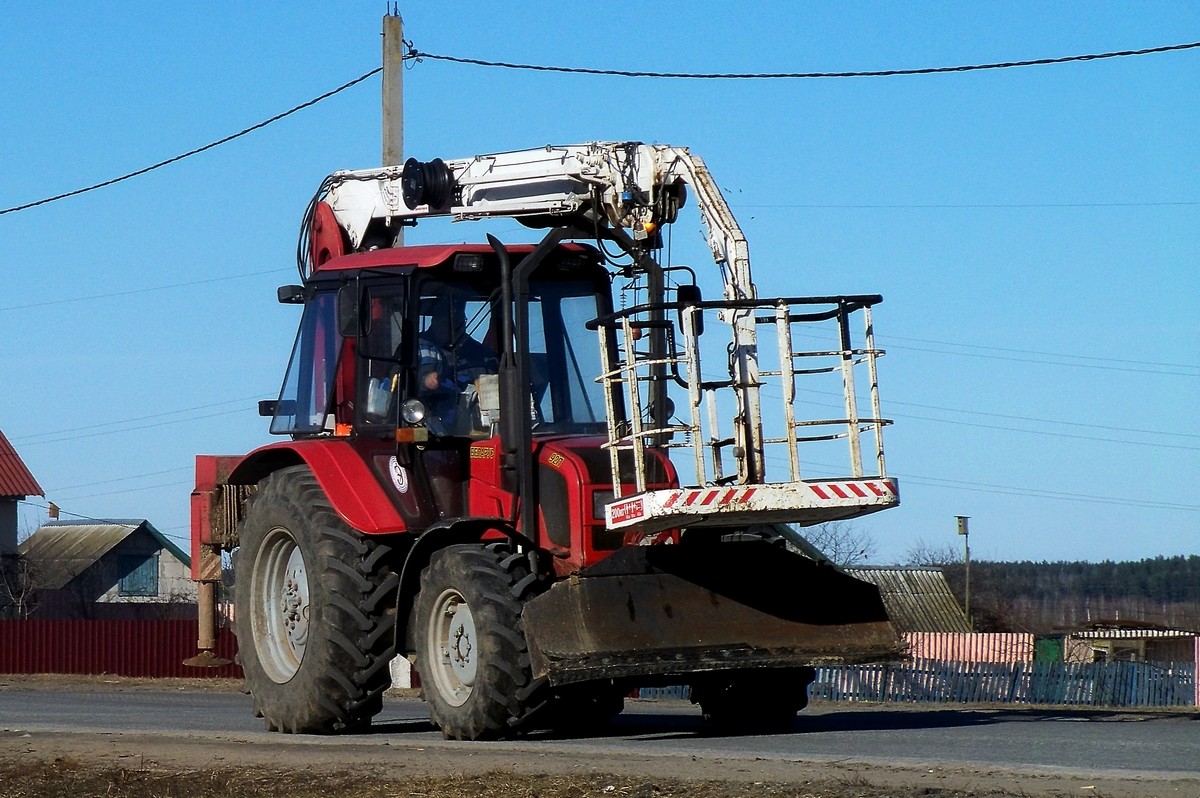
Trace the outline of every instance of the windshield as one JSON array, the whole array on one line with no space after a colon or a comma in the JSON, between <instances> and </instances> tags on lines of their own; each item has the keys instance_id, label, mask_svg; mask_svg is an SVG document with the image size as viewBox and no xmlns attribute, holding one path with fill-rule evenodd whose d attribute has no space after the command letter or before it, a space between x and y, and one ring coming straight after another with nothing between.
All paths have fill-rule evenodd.
<instances>
[{"instance_id":1,"label":"windshield","mask_svg":"<svg viewBox=\"0 0 1200 798\"><path fill-rule=\"evenodd\" d=\"M429 408L428 426L435 434L482 436L495 434L500 412L496 383L503 348L499 290L485 282L447 282L427 278L419 283L415 298L416 338L415 367L410 391ZM531 417L536 432L596 432L604 427L603 391L595 381L601 366L596 333L586 329L585 323L600 314L600 296L591 282L580 280L536 280L531 283L528 297L529 389L532 402Z\"/></svg>"}]
</instances>

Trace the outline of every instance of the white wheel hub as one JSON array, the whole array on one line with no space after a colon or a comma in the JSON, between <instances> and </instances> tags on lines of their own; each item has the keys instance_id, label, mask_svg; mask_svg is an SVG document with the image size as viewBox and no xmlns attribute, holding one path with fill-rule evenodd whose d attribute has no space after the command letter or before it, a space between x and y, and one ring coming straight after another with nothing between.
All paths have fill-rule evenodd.
<instances>
[{"instance_id":1,"label":"white wheel hub","mask_svg":"<svg viewBox=\"0 0 1200 798\"><path fill-rule=\"evenodd\" d=\"M476 679L478 659L478 640L472 613L462 594L452 588L446 590L438 597L428 622L427 635L427 644L436 657L431 678L433 685L443 699L453 706L461 706L470 696Z\"/></svg>"},{"instance_id":2,"label":"white wheel hub","mask_svg":"<svg viewBox=\"0 0 1200 798\"><path fill-rule=\"evenodd\" d=\"M254 563L253 572L248 575L252 582L252 620L256 653L266 675L278 684L285 683L295 675L303 659L308 640L311 608L306 566L302 552L291 534L284 528L275 528L267 535Z\"/></svg>"}]
</instances>

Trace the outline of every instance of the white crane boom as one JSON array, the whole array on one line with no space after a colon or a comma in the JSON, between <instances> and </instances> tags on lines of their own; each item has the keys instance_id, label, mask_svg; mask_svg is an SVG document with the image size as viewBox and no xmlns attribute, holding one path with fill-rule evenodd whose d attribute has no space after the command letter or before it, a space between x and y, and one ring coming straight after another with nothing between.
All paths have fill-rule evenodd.
<instances>
[{"instance_id":1,"label":"white crane boom","mask_svg":"<svg viewBox=\"0 0 1200 798\"><path fill-rule=\"evenodd\" d=\"M359 248L371 220L403 221L436 216L465 220L493 217L569 216L594 207L613 227L624 229L635 239L643 238L654 228L673 221L683 201L682 185L693 188L715 262L724 270L727 299L754 299L747 244L744 234L702 159L681 147L625 142L593 142L482 155L464 159L420 163L412 159L405 165L355 171L338 171L329 177L326 201L349 236L352 250Z\"/></svg>"}]
</instances>

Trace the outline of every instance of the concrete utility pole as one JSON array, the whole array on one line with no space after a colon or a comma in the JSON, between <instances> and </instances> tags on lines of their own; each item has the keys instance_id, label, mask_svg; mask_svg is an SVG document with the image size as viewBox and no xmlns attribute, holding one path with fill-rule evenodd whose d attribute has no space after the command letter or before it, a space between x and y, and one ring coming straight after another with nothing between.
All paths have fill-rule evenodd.
<instances>
[{"instance_id":1,"label":"concrete utility pole","mask_svg":"<svg viewBox=\"0 0 1200 798\"><path fill-rule=\"evenodd\" d=\"M402 75L404 66L403 57L403 24L397 6L393 5L392 12L382 18L382 64L383 68L382 87L382 166L402 165L403 161L403 106ZM397 233L395 246L403 245L403 227Z\"/></svg>"},{"instance_id":2,"label":"concrete utility pole","mask_svg":"<svg viewBox=\"0 0 1200 798\"><path fill-rule=\"evenodd\" d=\"M393 6L393 12L383 17L382 86L382 166L402 165L403 141L403 103L402 84L403 62L403 21Z\"/></svg>"},{"instance_id":3,"label":"concrete utility pole","mask_svg":"<svg viewBox=\"0 0 1200 798\"><path fill-rule=\"evenodd\" d=\"M970 557L968 516L956 516L958 534L964 537L965 588L965 612L969 623L971 618L970 609Z\"/></svg>"}]
</instances>

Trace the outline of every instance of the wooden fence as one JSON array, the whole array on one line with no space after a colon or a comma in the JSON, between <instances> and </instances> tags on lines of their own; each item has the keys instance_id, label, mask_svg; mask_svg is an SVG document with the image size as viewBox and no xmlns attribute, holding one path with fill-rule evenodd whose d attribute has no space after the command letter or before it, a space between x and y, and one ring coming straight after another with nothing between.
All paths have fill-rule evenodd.
<instances>
[{"instance_id":1,"label":"wooden fence","mask_svg":"<svg viewBox=\"0 0 1200 798\"><path fill-rule=\"evenodd\" d=\"M1124 707L1141 706L1196 706L1196 663L1114 662L1102 663L1021 662L978 663L920 660L911 662L820 668L809 695L816 700L892 702L980 702Z\"/></svg>"},{"instance_id":2,"label":"wooden fence","mask_svg":"<svg viewBox=\"0 0 1200 798\"><path fill-rule=\"evenodd\" d=\"M961 662L1001 662L1034 661L1035 636L1027 633L939 633L909 632L901 635L908 650L907 657L912 660L939 660Z\"/></svg>"},{"instance_id":3,"label":"wooden fence","mask_svg":"<svg viewBox=\"0 0 1200 798\"><path fill-rule=\"evenodd\" d=\"M97 675L104 674L137 677L241 677L241 668L235 665L218 668L194 668L183 665L183 660L196 654L197 622L193 620L124 621L114 620L0 620L0 674L33 674L44 673ZM236 650L235 635L226 628L219 631L217 654L231 660Z\"/></svg>"}]
</instances>

